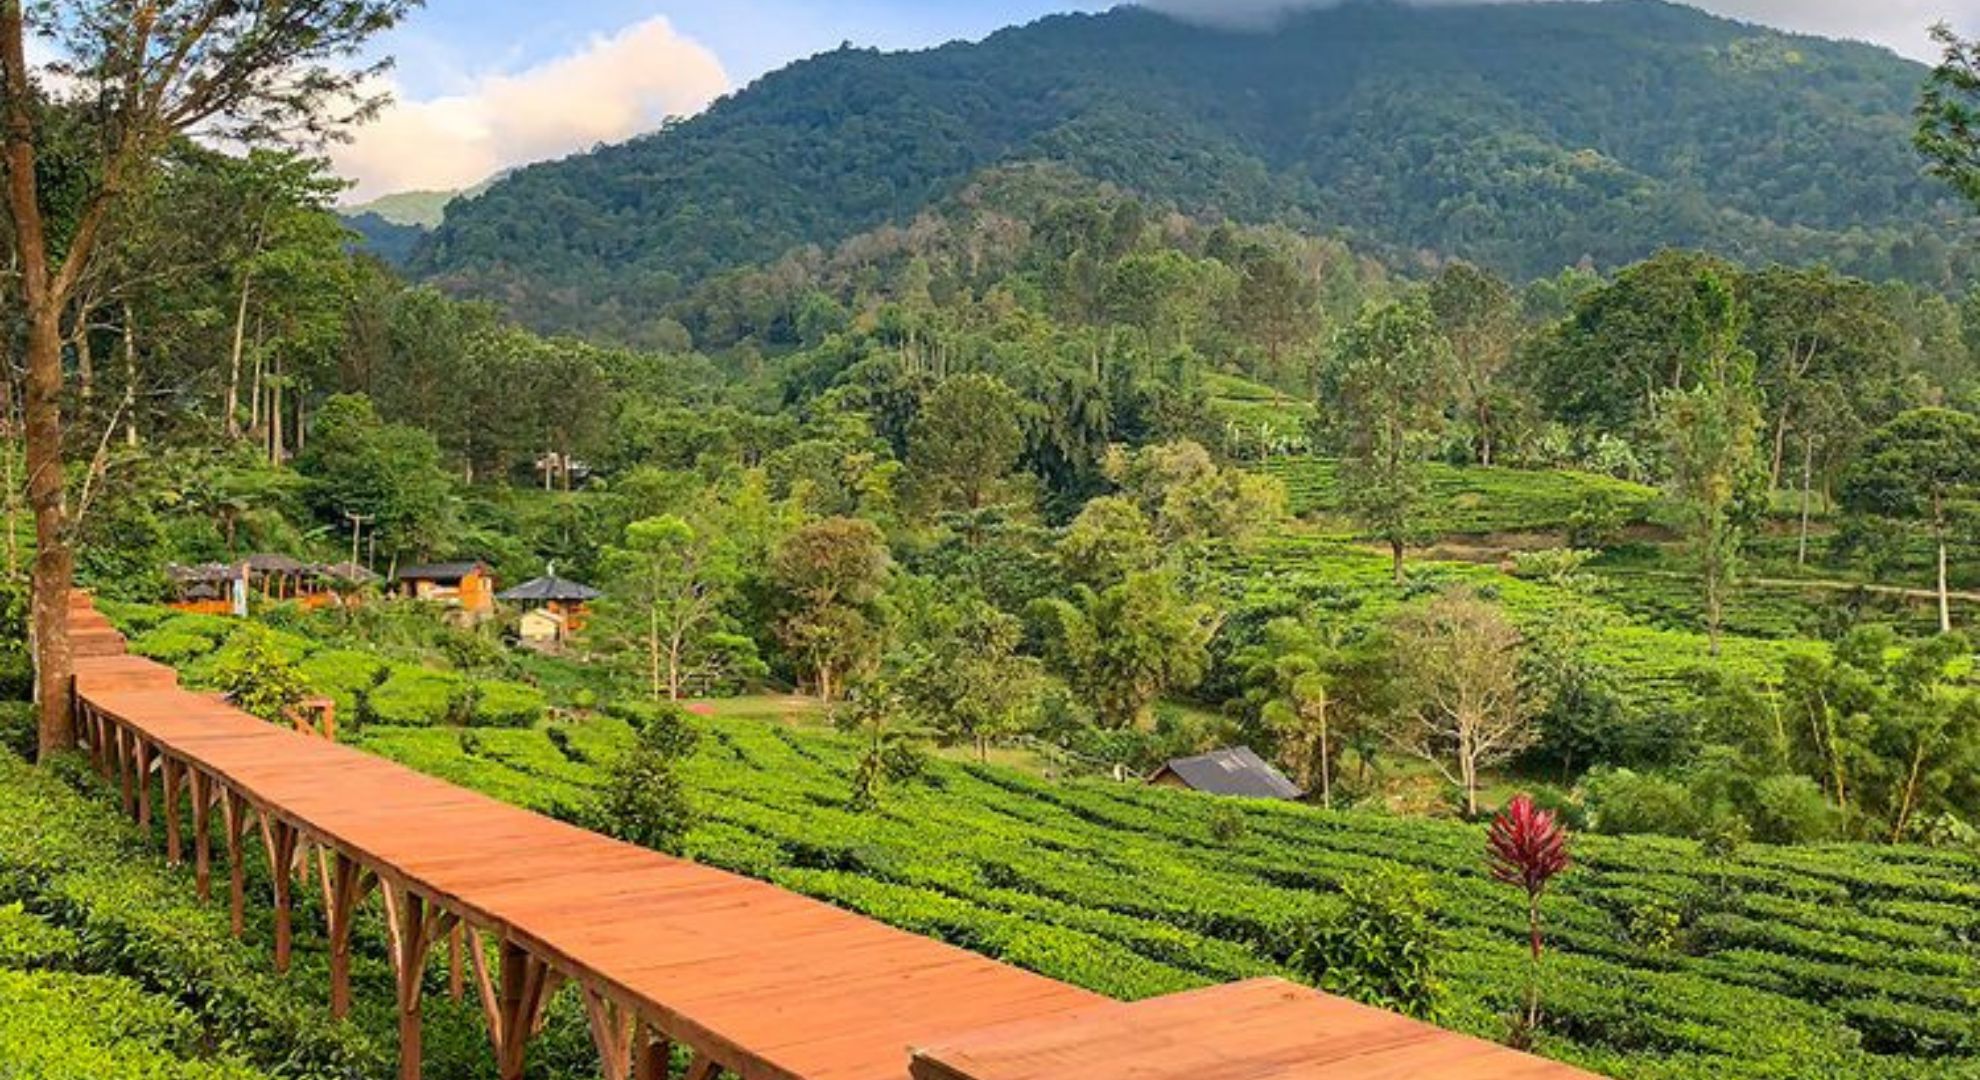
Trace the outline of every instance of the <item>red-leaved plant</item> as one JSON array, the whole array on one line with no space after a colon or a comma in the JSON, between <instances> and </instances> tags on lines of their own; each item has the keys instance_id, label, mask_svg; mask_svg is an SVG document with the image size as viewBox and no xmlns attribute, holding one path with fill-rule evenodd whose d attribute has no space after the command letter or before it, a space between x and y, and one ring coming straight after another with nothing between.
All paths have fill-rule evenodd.
<instances>
[{"instance_id":1,"label":"red-leaved plant","mask_svg":"<svg viewBox=\"0 0 1980 1080\"><path fill-rule=\"evenodd\" d=\"M1568 831L1558 822L1552 812L1540 809L1528 794L1517 794L1490 824L1487 841L1487 863L1494 879L1523 889L1527 892L1531 957L1523 1022L1515 1024L1513 1043L1522 1047L1529 1045L1539 1023L1539 975L1544 952L1541 899L1551 879L1569 868Z\"/></svg>"}]
</instances>

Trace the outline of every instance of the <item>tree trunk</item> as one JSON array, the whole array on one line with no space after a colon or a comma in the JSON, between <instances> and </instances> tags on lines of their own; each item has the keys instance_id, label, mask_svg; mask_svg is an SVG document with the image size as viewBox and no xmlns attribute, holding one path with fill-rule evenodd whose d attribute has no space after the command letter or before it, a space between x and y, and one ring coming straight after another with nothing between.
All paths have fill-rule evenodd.
<instances>
[{"instance_id":1,"label":"tree trunk","mask_svg":"<svg viewBox=\"0 0 1980 1080\"><path fill-rule=\"evenodd\" d=\"M1944 634L1953 631L1950 610L1948 575L1948 547L1941 499L1936 494L1933 499L1934 532L1936 545L1937 596L1940 626L1940 632Z\"/></svg>"},{"instance_id":2,"label":"tree trunk","mask_svg":"<svg viewBox=\"0 0 1980 1080\"><path fill-rule=\"evenodd\" d=\"M270 435L269 456L271 467L281 467L285 455L285 435L282 408L282 393L283 385L281 364L278 356L271 368L269 430Z\"/></svg>"},{"instance_id":3,"label":"tree trunk","mask_svg":"<svg viewBox=\"0 0 1980 1080\"><path fill-rule=\"evenodd\" d=\"M660 652L660 633L658 607L653 607L649 613L648 654L650 696L655 701L659 700L661 695Z\"/></svg>"},{"instance_id":4,"label":"tree trunk","mask_svg":"<svg viewBox=\"0 0 1980 1080\"><path fill-rule=\"evenodd\" d=\"M1323 722L1319 735L1320 757L1320 778L1323 809L1332 810L1331 791L1331 757L1328 727Z\"/></svg>"},{"instance_id":5,"label":"tree trunk","mask_svg":"<svg viewBox=\"0 0 1980 1080\"><path fill-rule=\"evenodd\" d=\"M72 277L67 273L51 274L36 174L35 121L27 88L24 5L17 1L0 4L0 55L6 73L5 124L6 204L11 221L26 334L25 428L28 500L34 515L37 545L32 584L32 642L39 709L38 746L40 759L73 745L68 594L72 583L73 559L69 544L62 459L61 395L63 384L60 315ZM71 243L70 260L86 257L94 229L88 210Z\"/></svg>"},{"instance_id":6,"label":"tree trunk","mask_svg":"<svg viewBox=\"0 0 1980 1080\"><path fill-rule=\"evenodd\" d=\"M1770 493L1779 488L1784 467L1784 459L1789 417L1787 408L1783 408L1776 421L1773 440L1770 469Z\"/></svg>"},{"instance_id":7,"label":"tree trunk","mask_svg":"<svg viewBox=\"0 0 1980 1080\"><path fill-rule=\"evenodd\" d=\"M125 419L125 440L128 447L134 448L140 444L136 416L138 373L138 357L133 314L127 302L123 309L123 354L125 373L125 389L123 399Z\"/></svg>"},{"instance_id":8,"label":"tree trunk","mask_svg":"<svg viewBox=\"0 0 1980 1080\"><path fill-rule=\"evenodd\" d=\"M1812 502L1813 438L1804 438L1804 452L1797 562L1798 568L1806 566Z\"/></svg>"},{"instance_id":9,"label":"tree trunk","mask_svg":"<svg viewBox=\"0 0 1980 1080\"><path fill-rule=\"evenodd\" d=\"M1390 541L1392 556L1392 570L1394 584L1399 586L1404 584L1405 578L1404 564L1405 556L1405 543L1400 539L1393 539Z\"/></svg>"},{"instance_id":10,"label":"tree trunk","mask_svg":"<svg viewBox=\"0 0 1980 1080\"><path fill-rule=\"evenodd\" d=\"M244 272L237 307L232 336L229 379L225 403L224 426L225 432L229 438L238 438L241 433L238 419L243 357L246 340L246 327L252 279L251 273Z\"/></svg>"},{"instance_id":11,"label":"tree trunk","mask_svg":"<svg viewBox=\"0 0 1980 1080\"><path fill-rule=\"evenodd\" d=\"M39 758L73 747L74 741L70 695L72 662L67 602L73 579L73 557L69 544L63 471L60 402L62 384L60 327L57 309L46 304L29 319L27 338L26 440L29 502L35 518L36 548L32 583L33 645L36 663L36 692L39 703Z\"/></svg>"}]
</instances>

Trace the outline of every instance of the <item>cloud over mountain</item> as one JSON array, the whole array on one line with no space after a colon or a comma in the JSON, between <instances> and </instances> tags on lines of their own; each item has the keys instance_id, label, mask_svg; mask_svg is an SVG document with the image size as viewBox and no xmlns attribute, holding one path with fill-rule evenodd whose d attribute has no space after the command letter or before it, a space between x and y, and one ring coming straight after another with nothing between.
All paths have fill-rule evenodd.
<instances>
[{"instance_id":1,"label":"cloud over mountain","mask_svg":"<svg viewBox=\"0 0 1980 1080\"><path fill-rule=\"evenodd\" d=\"M654 128L668 117L696 113L731 86L728 75L712 51L676 31L666 18L655 17L589 40L580 50L520 71L476 73L458 92L414 99L388 81L395 100L380 117L358 129L351 143L334 148L331 155L339 173L357 182L354 199L408 189L449 189L471 185L509 167L620 140Z\"/></svg>"}]
</instances>

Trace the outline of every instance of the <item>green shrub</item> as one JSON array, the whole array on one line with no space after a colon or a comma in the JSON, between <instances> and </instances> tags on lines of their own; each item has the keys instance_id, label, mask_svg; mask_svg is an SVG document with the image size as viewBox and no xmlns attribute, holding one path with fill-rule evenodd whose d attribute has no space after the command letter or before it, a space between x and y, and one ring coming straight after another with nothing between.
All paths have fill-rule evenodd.
<instances>
[{"instance_id":1,"label":"green shrub","mask_svg":"<svg viewBox=\"0 0 1980 1080\"><path fill-rule=\"evenodd\" d=\"M683 709L669 708L659 711L639 730L635 744L609 767L603 794L589 815L590 827L614 837L661 851L678 852L696 817L677 766L694 752L699 737Z\"/></svg>"},{"instance_id":2,"label":"green shrub","mask_svg":"<svg viewBox=\"0 0 1980 1080\"><path fill-rule=\"evenodd\" d=\"M1290 965L1309 981L1327 991L1422 1019L1434 1016L1442 993L1443 935L1434 923L1437 897L1427 876L1389 869L1341 882L1347 910L1338 915L1294 926Z\"/></svg>"},{"instance_id":3,"label":"green shrub","mask_svg":"<svg viewBox=\"0 0 1980 1080\"><path fill-rule=\"evenodd\" d=\"M211 659L210 681L226 692L235 705L245 711L269 720L282 720L309 695L309 687L298 667L300 653L291 643L278 641L276 634L257 624L246 624Z\"/></svg>"},{"instance_id":4,"label":"green shrub","mask_svg":"<svg viewBox=\"0 0 1980 1080\"><path fill-rule=\"evenodd\" d=\"M74 934L27 912L19 902L0 906L0 968L29 968L53 966L69 961L78 950L78 942Z\"/></svg>"},{"instance_id":5,"label":"green shrub","mask_svg":"<svg viewBox=\"0 0 1980 1080\"><path fill-rule=\"evenodd\" d=\"M38 749L38 712L33 703L25 701L0 701L0 750L10 751L25 759L34 759Z\"/></svg>"},{"instance_id":6,"label":"green shrub","mask_svg":"<svg viewBox=\"0 0 1980 1080\"><path fill-rule=\"evenodd\" d=\"M217 639L168 624L152 629L131 640L129 644L129 652L176 667L209 655L219 647Z\"/></svg>"},{"instance_id":7,"label":"green shrub","mask_svg":"<svg viewBox=\"0 0 1980 1080\"><path fill-rule=\"evenodd\" d=\"M51 768L30 766L10 754L0 753L0 904L17 903L47 924L73 935L74 950L64 949L63 962L93 975L71 983L8 984L0 993L0 1075L85 1078L245 1077L253 1074L224 1061L208 1062L216 1071L177 1072L167 1065L132 1072L106 1064L101 1072L60 1072L61 1053L47 1060L15 1058L27 1044L60 1048L79 1062L112 1061L116 1045L91 1049L54 1027L20 1027L24 1001L79 1003L68 1024L100 1033L122 1033L143 1040L158 1032L169 1046L193 1051L220 1045L298 1080L322 1080L383 1073L387 1056L352 1026L328 1019L315 987L271 974L261 948L232 939L224 906L199 903L189 880L142 853L153 841L118 816L85 759L63 754ZM163 1028L157 1025L159 1001L177 1002ZM103 794L95 799L77 794L70 784Z\"/></svg>"},{"instance_id":8,"label":"green shrub","mask_svg":"<svg viewBox=\"0 0 1980 1080\"><path fill-rule=\"evenodd\" d=\"M186 1011L124 978L56 972L0 972L0 1075L47 1080L255 1080L262 1075L232 1056L201 1060L196 1026Z\"/></svg>"},{"instance_id":9,"label":"green shrub","mask_svg":"<svg viewBox=\"0 0 1980 1080\"><path fill-rule=\"evenodd\" d=\"M1808 843L1836 838L1841 825L1840 816L1814 779L1798 774L1782 774L1763 778L1755 785L1752 824L1755 838L1770 843Z\"/></svg>"},{"instance_id":10,"label":"green shrub","mask_svg":"<svg viewBox=\"0 0 1980 1080\"><path fill-rule=\"evenodd\" d=\"M525 684L494 680L474 683L470 724L491 727L528 727L540 721L546 713L546 700L541 690Z\"/></svg>"},{"instance_id":11,"label":"green shrub","mask_svg":"<svg viewBox=\"0 0 1980 1080\"><path fill-rule=\"evenodd\" d=\"M1627 769L1604 769L1591 772L1585 780L1585 803L1591 825L1599 831L1612 834L1654 834L1668 836L1691 836L1696 824L1691 792L1682 782L1665 776L1637 773Z\"/></svg>"},{"instance_id":12,"label":"green shrub","mask_svg":"<svg viewBox=\"0 0 1980 1080\"><path fill-rule=\"evenodd\" d=\"M370 692L390 674L390 665L373 654L353 650L327 649L315 653L303 660L299 666L301 675L315 693L330 697L336 704L338 715L351 723L361 722L367 712L367 698Z\"/></svg>"},{"instance_id":13,"label":"green shrub","mask_svg":"<svg viewBox=\"0 0 1980 1080\"><path fill-rule=\"evenodd\" d=\"M395 726L430 726L464 721L469 700L468 683L457 675L409 665L394 665L389 676L367 695L367 711L364 720Z\"/></svg>"}]
</instances>

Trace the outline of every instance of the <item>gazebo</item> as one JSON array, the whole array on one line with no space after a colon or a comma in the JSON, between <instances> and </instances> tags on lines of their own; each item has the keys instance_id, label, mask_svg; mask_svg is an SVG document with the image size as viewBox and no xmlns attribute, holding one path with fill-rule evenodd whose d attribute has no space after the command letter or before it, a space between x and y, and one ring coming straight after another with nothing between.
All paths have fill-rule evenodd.
<instances>
[{"instance_id":1,"label":"gazebo","mask_svg":"<svg viewBox=\"0 0 1980 1080\"><path fill-rule=\"evenodd\" d=\"M496 595L499 601L520 606L526 610L520 632L526 642L560 642L570 635L581 630L588 615L588 603L604 595L600 591L578 582L556 576L554 565L546 575L529 581Z\"/></svg>"}]
</instances>

